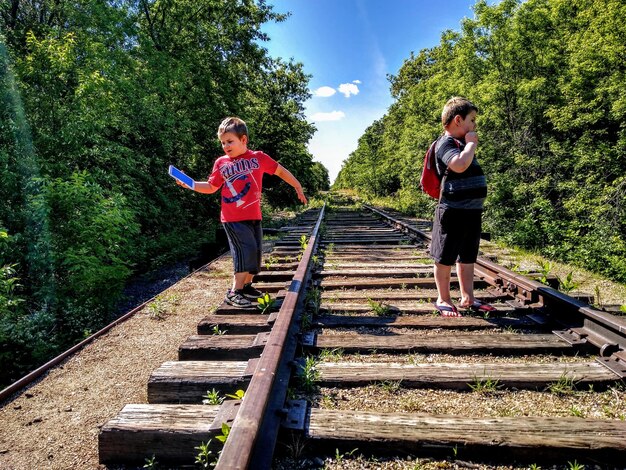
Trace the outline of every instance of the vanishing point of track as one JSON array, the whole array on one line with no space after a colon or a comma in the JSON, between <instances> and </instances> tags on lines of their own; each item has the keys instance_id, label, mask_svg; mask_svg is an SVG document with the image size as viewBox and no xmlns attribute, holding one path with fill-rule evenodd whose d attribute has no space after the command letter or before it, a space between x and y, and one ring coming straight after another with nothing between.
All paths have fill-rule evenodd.
<instances>
[{"instance_id":1,"label":"vanishing point of track","mask_svg":"<svg viewBox=\"0 0 626 470\"><path fill-rule=\"evenodd\" d=\"M306 401L306 390L316 387L355 389L378 383L407 388L466 391L491 386L501 389L543 391L559 381L596 391L622 386L626 371L626 321L481 258L476 266L477 297L494 304L498 311L488 316L468 314L460 318L443 318L433 314L432 302L437 294L427 253L427 235L418 228L367 205L360 210L312 210L303 215L266 257L265 268L257 277L257 288L283 301L280 307L268 315L241 312L225 305L199 323L197 334L189 337L179 348L179 360L166 363L153 372L148 384L148 404L130 404L103 426L98 443L101 463L141 463L153 454L158 462L179 465L193 464L199 444L210 441L214 454L222 450L216 469L270 468L279 442L301 436L307 455L324 456L356 449L374 455L443 457L459 455L471 462L558 462L577 461L620 467L626 462L626 414L611 420L570 417L460 415L324 408ZM229 394L245 388L244 400L228 400L220 405L201 405L203 395L212 389ZM224 432L223 423L231 429L223 449L215 437ZM338 357L333 361L319 360L331 350ZM429 358L425 361L413 360L416 355Z\"/></svg>"}]
</instances>

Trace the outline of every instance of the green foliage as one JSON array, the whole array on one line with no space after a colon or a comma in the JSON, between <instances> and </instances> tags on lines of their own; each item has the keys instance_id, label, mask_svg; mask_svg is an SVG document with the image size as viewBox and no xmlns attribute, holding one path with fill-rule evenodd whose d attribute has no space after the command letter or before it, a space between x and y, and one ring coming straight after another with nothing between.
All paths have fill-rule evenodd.
<instances>
[{"instance_id":1,"label":"green foliage","mask_svg":"<svg viewBox=\"0 0 626 470\"><path fill-rule=\"evenodd\" d=\"M539 261L539 267L538 271L539 275L537 279L537 280L543 284L549 285L548 280L548 276L550 275L552 268L552 263L548 261Z\"/></svg>"},{"instance_id":2,"label":"green foliage","mask_svg":"<svg viewBox=\"0 0 626 470\"><path fill-rule=\"evenodd\" d=\"M350 451L341 454L338 448L336 448L335 455L335 462L338 464L344 463L343 462L346 457L352 457L354 453L359 449L355 448Z\"/></svg>"},{"instance_id":3,"label":"green foliage","mask_svg":"<svg viewBox=\"0 0 626 470\"><path fill-rule=\"evenodd\" d=\"M227 330L221 330L218 325L214 325L212 329L211 330L211 334L220 336L226 334Z\"/></svg>"},{"instance_id":4,"label":"green foliage","mask_svg":"<svg viewBox=\"0 0 626 470\"><path fill-rule=\"evenodd\" d=\"M303 182L308 196L328 187L328 170L313 160L306 146L315 129L304 117L304 103L309 97L308 80L301 64L271 58L262 44L267 38L260 27L267 22L281 22L287 17L263 1L235 2L216 0L145 2L139 9L134 2L62 2L43 0L16 8L0 7L0 198L0 228L11 235L7 245L0 237L0 266L14 266L19 283L27 287L20 292L21 306L2 322L3 356L13 366L2 371L13 377L17 370L28 370L62 347L108 323L126 280L132 275L196 254L200 244L215 241L220 199L179 189L166 174L167 164L175 164L200 179L206 176L222 150L214 134L219 123L226 115L239 115L249 123L252 147L268 152ZM293 189L276 177L269 177L267 201L276 207L295 203Z\"/></svg>"},{"instance_id":5,"label":"green foliage","mask_svg":"<svg viewBox=\"0 0 626 470\"><path fill-rule=\"evenodd\" d=\"M133 247L130 240L140 231L133 213L122 195L107 191L92 181L86 173L74 173L69 180L42 181L41 193L33 197L31 206L37 212L47 212L49 223L50 237L48 244L53 254L53 270L56 281L56 291L61 303L70 303L99 311L106 310L113 306L131 272L129 260ZM64 318L59 315L59 322L73 330L72 318Z\"/></svg>"},{"instance_id":6,"label":"green foliage","mask_svg":"<svg viewBox=\"0 0 626 470\"><path fill-rule=\"evenodd\" d=\"M258 304L257 307L261 312L263 314L269 314L273 308L276 304L276 300L271 298L271 296L267 293L256 299Z\"/></svg>"},{"instance_id":7,"label":"green foliage","mask_svg":"<svg viewBox=\"0 0 626 470\"><path fill-rule=\"evenodd\" d=\"M485 208L485 228L508 243L540 252L544 256L579 265L626 283L626 127L626 91L621 63L626 51L626 24L618 20L626 14L626 3L618 1L573 3L562 0L501 1L493 4L480 0L474 6L475 17L463 19L459 31L444 31L439 44L408 57L396 75L390 77L391 92L395 100L385 116L371 125L360 138L357 149L346 159L333 187L355 189L365 200L388 201L395 208L424 217L432 217L433 203L422 195L417 182L427 146L441 133L440 114L445 101L456 94L466 96L479 106L477 156L488 178L489 192Z\"/></svg>"},{"instance_id":8,"label":"green foliage","mask_svg":"<svg viewBox=\"0 0 626 470\"><path fill-rule=\"evenodd\" d=\"M213 452L210 447L211 439L206 443L202 442L199 446L193 448L199 451L195 459L195 464L200 465L201 468L209 468L215 466L218 458L213 456Z\"/></svg>"},{"instance_id":9,"label":"green foliage","mask_svg":"<svg viewBox=\"0 0 626 470\"><path fill-rule=\"evenodd\" d=\"M217 435L216 434L216 439L221 442L225 443L229 435L231 428L227 423L222 423L221 430L221 434Z\"/></svg>"},{"instance_id":10,"label":"green foliage","mask_svg":"<svg viewBox=\"0 0 626 470\"><path fill-rule=\"evenodd\" d=\"M268 256L265 262L265 266L267 270L269 270L278 262L278 258L273 256L274 255L269 255L271 256Z\"/></svg>"},{"instance_id":11,"label":"green foliage","mask_svg":"<svg viewBox=\"0 0 626 470\"><path fill-rule=\"evenodd\" d=\"M557 276L559 284L559 290L568 293L577 288L579 284L573 281L573 273L569 272L564 279Z\"/></svg>"},{"instance_id":12,"label":"green foliage","mask_svg":"<svg viewBox=\"0 0 626 470\"><path fill-rule=\"evenodd\" d=\"M15 265L6 265L0 268L0 316L10 315L13 312L18 309L20 304L25 300L17 295L17 290L20 286L19 282L19 278L15 277L16 273L15 269Z\"/></svg>"},{"instance_id":13,"label":"green foliage","mask_svg":"<svg viewBox=\"0 0 626 470\"><path fill-rule=\"evenodd\" d=\"M303 365L301 365L300 370L298 374L298 381L301 388L306 392L313 392L316 388L316 383L319 378L319 372L316 367L318 363L317 359L313 356L307 356L305 360Z\"/></svg>"},{"instance_id":14,"label":"green foliage","mask_svg":"<svg viewBox=\"0 0 626 470\"><path fill-rule=\"evenodd\" d=\"M557 382L552 383L548 385L548 391L556 395L569 395L573 394L575 390L575 386L574 379L568 376L564 373Z\"/></svg>"},{"instance_id":15,"label":"green foliage","mask_svg":"<svg viewBox=\"0 0 626 470\"><path fill-rule=\"evenodd\" d=\"M237 400L241 400L244 398L245 392L244 390L239 389L233 394L226 394L226 397L232 398Z\"/></svg>"},{"instance_id":16,"label":"green foliage","mask_svg":"<svg viewBox=\"0 0 626 470\"><path fill-rule=\"evenodd\" d=\"M402 381L400 380L392 381L394 380L386 380L378 383L377 384L378 387L385 392L391 394L398 394L402 387Z\"/></svg>"},{"instance_id":17,"label":"green foliage","mask_svg":"<svg viewBox=\"0 0 626 470\"><path fill-rule=\"evenodd\" d=\"M149 303L146 307L148 314L152 319L159 320L163 320L167 315L171 313L173 306L178 303L178 295L169 295L169 296L161 294L155 297L153 301Z\"/></svg>"},{"instance_id":18,"label":"green foliage","mask_svg":"<svg viewBox=\"0 0 626 470\"><path fill-rule=\"evenodd\" d=\"M574 462L567 461L569 462L567 462L569 470L583 470L585 469L585 465L581 464L579 464L575 459Z\"/></svg>"},{"instance_id":19,"label":"green foliage","mask_svg":"<svg viewBox=\"0 0 626 470\"><path fill-rule=\"evenodd\" d=\"M145 463L142 468L148 469L151 470L155 470L157 469L159 465L154 454L153 454L151 458L145 458Z\"/></svg>"},{"instance_id":20,"label":"green foliage","mask_svg":"<svg viewBox=\"0 0 626 470\"><path fill-rule=\"evenodd\" d=\"M320 351L319 356L319 361L328 360L335 362L340 361L343 356L344 352L343 348L339 348L327 349L325 348Z\"/></svg>"},{"instance_id":21,"label":"green foliage","mask_svg":"<svg viewBox=\"0 0 626 470\"><path fill-rule=\"evenodd\" d=\"M490 394L496 392L501 386L498 379L495 379L488 377L479 378L481 377L475 377L473 383L468 384L472 391L481 394Z\"/></svg>"},{"instance_id":22,"label":"green foliage","mask_svg":"<svg viewBox=\"0 0 626 470\"><path fill-rule=\"evenodd\" d=\"M316 287L312 287L307 290L305 299L306 305L310 310L313 315L318 315L321 307L322 297L322 292L320 288Z\"/></svg>"},{"instance_id":23,"label":"green foliage","mask_svg":"<svg viewBox=\"0 0 626 470\"><path fill-rule=\"evenodd\" d=\"M384 316L388 315L390 311L390 307L387 305L381 302L373 300L368 298L367 301L370 308L377 316Z\"/></svg>"},{"instance_id":24,"label":"green foliage","mask_svg":"<svg viewBox=\"0 0 626 470\"><path fill-rule=\"evenodd\" d=\"M225 397L221 397L219 391L217 391L214 387L211 391L207 391L206 395L203 396L203 398L202 403L208 405L219 405L223 403Z\"/></svg>"},{"instance_id":25,"label":"green foliage","mask_svg":"<svg viewBox=\"0 0 626 470\"><path fill-rule=\"evenodd\" d=\"M306 251L308 244L308 238L304 235L302 235L299 240L300 246L300 248L302 252Z\"/></svg>"}]
</instances>

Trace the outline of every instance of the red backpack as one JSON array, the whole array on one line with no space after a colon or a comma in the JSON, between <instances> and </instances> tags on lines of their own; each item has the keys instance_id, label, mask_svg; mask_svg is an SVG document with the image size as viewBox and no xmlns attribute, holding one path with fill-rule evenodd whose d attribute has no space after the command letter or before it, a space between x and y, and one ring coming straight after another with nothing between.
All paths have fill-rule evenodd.
<instances>
[{"instance_id":1,"label":"red backpack","mask_svg":"<svg viewBox=\"0 0 626 470\"><path fill-rule=\"evenodd\" d=\"M441 180L437 172L435 149L436 144L439 139L436 139L429 147L424 157L424 161L422 173L420 181L420 186L424 192L433 198L439 200L441 195L441 184L443 177L444 179L448 171L447 167Z\"/></svg>"},{"instance_id":2,"label":"red backpack","mask_svg":"<svg viewBox=\"0 0 626 470\"><path fill-rule=\"evenodd\" d=\"M445 179L448 173L448 169L447 166L441 178L441 180L437 171L435 147L439 139L436 139L430 146L425 155L423 169L420 181L420 186L424 192L433 198L439 200L441 196L442 188L442 183ZM454 138L455 143L459 146L459 142Z\"/></svg>"}]
</instances>

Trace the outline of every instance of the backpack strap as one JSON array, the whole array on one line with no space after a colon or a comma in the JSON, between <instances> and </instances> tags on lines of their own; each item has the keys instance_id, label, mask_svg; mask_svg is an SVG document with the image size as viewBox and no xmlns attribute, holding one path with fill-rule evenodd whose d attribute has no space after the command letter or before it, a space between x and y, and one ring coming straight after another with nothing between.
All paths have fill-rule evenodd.
<instances>
[{"instance_id":1,"label":"backpack strap","mask_svg":"<svg viewBox=\"0 0 626 470\"><path fill-rule=\"evenodd\" d=\"M442 198L443 193L446 179L448 175L449 169L448 165L446 168L444 172L441 180L439 197L438 201L438 205L439 204ZM435 164L438 169L438 160L436 154L436 146L435 148L434 154L435 160ZM452 137L455 143L460 150L460 144L458 140L456 138ZM437 142L440 138L445 136L445 134L441 136L437 139Z\"/></svg>"},{"instance_id":2,"label":"backpack strap","mask_svg":"<svg viewBox=\"0 0 626 470\"><path fill-rule=\"evenodd\" d=\"M446 167L446 169L442 178L440 186L440 191L438 200L438 204L441 200L442 196L446 179L448 174L448 167Z\"/></svg>"}]
</instances>

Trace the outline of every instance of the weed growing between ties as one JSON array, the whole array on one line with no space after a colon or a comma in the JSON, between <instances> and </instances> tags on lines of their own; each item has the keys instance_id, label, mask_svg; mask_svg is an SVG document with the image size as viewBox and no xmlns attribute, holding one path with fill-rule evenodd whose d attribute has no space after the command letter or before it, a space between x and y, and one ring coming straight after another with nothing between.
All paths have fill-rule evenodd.
<instances>
[{"instance_id":1,"label":"weed growing between ties","mask_svg":"<svg viewBox=\"0 0 626 470\"><path fill-rule=\"evenodd\" d=\"M321 289L317 287L314 287L307 290L305 299L305 303L308 309L312 315L318 315L321 305L322 294Z\"/></svg>"},{"instance_id":2,"label":"weed growing between ties","mask_svg":"<svg viewBox=\"0 0 626 470\"><path fill-rule=\"evenodd\" d=\"M199 451L197 455L196 454L195 464L200 466L200 468L210 468L215 466L218 459L218 455L213 455L213 451L211 450L210 445L212 440L210 439L206 443L202 442L199 446L193 448Z\"/></svg>"},{"instance_id":3,"label":"weed growing between ties","mask_svg":"<svg viewBox=\"0 0 626 470\"><path fill-rule=\"evenodd\" d=\"M300 246L300 250L297 257L298 261L301 261L302 257L308 246L308 238L304 235L302 235L299 240Z\"/></svg>"},{"instance_id":4,"label":"weed growing between ties","mask_svg":"<svg viewBox=\"0 0 626 470\"><path fill-rule=\"evenodd\" d=\"M322 251L325 257L328 256L332 255L335 251L335 245L334 243L330 243L324 246L326 247L322 250Z\"/></svg>"},{"instance_id":5,"label":"weed growing between ties","mask_svg":"<svg viewBox=\"0 0 626 470\"><path fill-rule=\"evenodd\" d=\"M568 377L565 373L561 375L558 381L548 385L547 390L551 393L558 395L568 395L573 394L576 389L573 377Z\"/></svg>"},{"instance_id":6,"label":"weed growing between ties","mask_svg":"<svg viewBox=\"0 0 626 470\"><path fill-rule=\"evenodd\" d=\"M369 306L374 313L378 316L385 316L389 315L390 311L390 307L387 305L382 303L382 302L371 300L373 299L368 298L367 301Z\"/></svg>"},{"instance_id":7,"label":"weed growing between ties","mask_svg":"<svg viewBox=\"0 0 626 470\"><path fill-rule=\"evenodd\" d=\"M216 465L221 453L221 450L214 454L213 451L213 446L211 446L212 439L209 439L206 443L202 442L200 446L193 448L199 451L196 457L195 464L203 468L211 468ZM227 394L223 397L220 397L219 392L214 389L208 391L203 400L203 404L217 405L222 404L226 396L227 397L238 400L243 399L245 392L240 389L233 394ZM221 433L215 436L215 439L224 445L231 431L231 427L226 423L222 423L221 429Z\"/></svg>"},{"instance_id":8,"label":"weed growing between ties","mask_svg":"<svg viewBox=\"0 0 626 470\"><path fill-rule=\"evenodd\" d=\"M220 336L226 334L227 330L221 330L219 327L219 325L214 325L212 329L211 330L211 334Z\"/></svg>"},{"instance_id":9,"label":"weed growing between ties","mask_svg":"<svg viewBox=\"0 0 626 470\"><path fill-rule=\"evenodd\" d=\"M153 454L151 458L145 458L145 463L142 468L150 470L154 470L158 469L159 465L154 454Z\"/></svg>"},{"instance_id":10,"label":"weed growing between ties","mask_svg":"<svg viewBox=\"0 0 626 470\"><path fill-rule=\"evenodd\" d=\"M317 369L318 360L313 356L307 356L304 361L304 364L300 365L300 370L297 377L299 387L306 393L311 393L315 391L317 387L317 382L319 379L319 372Z\"/></svg>"},{"instance_id":11,"label":"weed growing between ties","mask_svg":"<svg viewBox=\"0 0 626 470\"><path fill-rule=\"evenodd\" d=\"M276 303L276 299L272 299L268 293L266 293L257 299L258 304L257 307L261 312L261 314L269 314L272 310Z\"/></svg>"},{"instance_id":12,"label":"weed growing between ties","mask_svg":"<svg viewBox=\"0 0 626 470\"><path fill-rule=\"evenodd\" d=\"M206 395L205 395L201 398L203 398L202 403L206 405L221 405L225 399L224 397L221 397L219 391L217 391L214 387L211 391L207 391Z\"/></svg>"},{"instance_id":13,"label":"weed growing between ties","mask_svg":"<svg viewBox=\"0 0 626 470\"><path fill-rule=\"evenodd\" d=\"M501 386L499 383L499 380L488 377L482 377L480 378L475 376L473 382L468 384L468 385L473 392L481 394L491 394L497 391Z\"/></svg>"},{"instance_id":14,"label":"weed growing between ties","mask_svg":"<svg viewBox=\"0 0 626 470\"><path fill-rule=\"evenodd\" d=\"M279 262L279 258L275 257L272 255L271 255L267 257L265 262L265 266L267 270L271 270L272 267Z\"/></svg>"},{"instance_id":15,"label":"weed growing between ties","mask_svg":"<svg viewBox=\"0 0 626 470\"><path fill-rule=\"evenodd\" d=\"M343 358L344 354L344 350L341 348L334 348L332 349L322 349L319 354L319 362L325 361L334 362L338 362Z\"/></svg>"}]
</instances>

